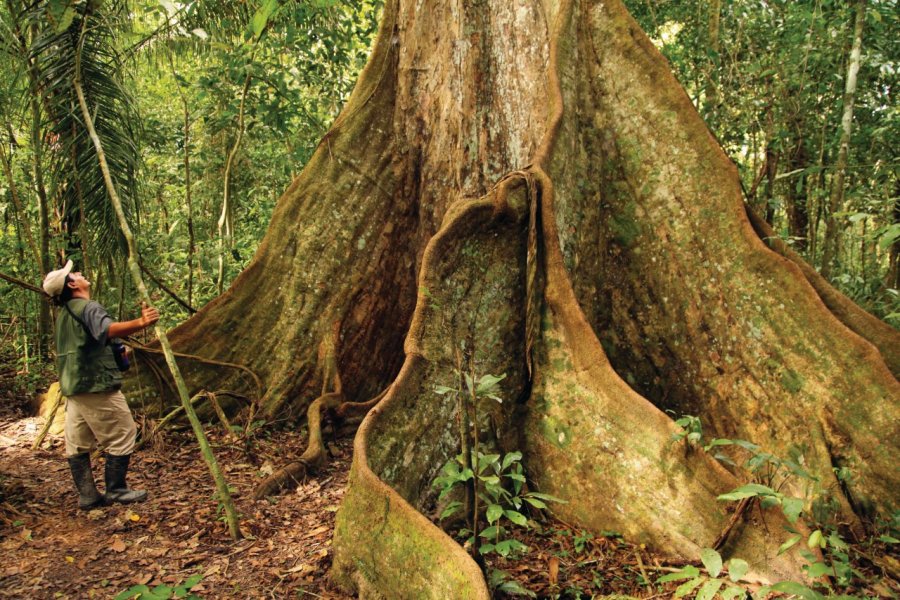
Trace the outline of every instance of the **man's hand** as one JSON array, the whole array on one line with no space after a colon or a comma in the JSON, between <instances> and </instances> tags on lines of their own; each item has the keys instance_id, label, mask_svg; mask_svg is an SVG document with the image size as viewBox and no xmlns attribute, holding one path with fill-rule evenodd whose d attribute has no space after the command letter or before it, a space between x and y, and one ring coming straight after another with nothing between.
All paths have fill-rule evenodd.
<instances>
[{"instance_id":1,"label":"man's hand","mask_svg":"<svg viewBox=\"0 0 900 600\"><path fill-rule=\"evenodd\" d=\"M142 317L141 315L142 328L148 327L156 323L159 319L159 314L158 310L154 307L150 306L142 305Z\"/></svg>"},{"instance_id":2,"label":"man's hand","mask_svg":"<svg viewBox=\"0 0 900 600\"><path fill-rule=\"evenodd\" d=\"M125 322L115 322L110 324L107 334L109 338L116 337L123 338L127 336L138 332L156 323L159 319L159 313L156 308L147 306L142 304L141 317Z\"/></svg>"}]
</instances>

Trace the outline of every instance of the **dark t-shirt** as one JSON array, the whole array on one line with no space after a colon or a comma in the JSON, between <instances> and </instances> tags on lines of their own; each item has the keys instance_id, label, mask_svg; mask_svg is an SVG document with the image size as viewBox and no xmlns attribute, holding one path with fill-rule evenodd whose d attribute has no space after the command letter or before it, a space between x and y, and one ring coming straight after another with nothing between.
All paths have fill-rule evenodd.
<instances>
[{"instance_id":1,"label":"dark t-shirt","mask_svg":"<svg viewBox=\"0 0 900 600\"><path fill-rule=\"evenodd\" d=\"M108 330L110 325L113 321L105 308L97 302L93 301L89 301L85 307L81 317L85 324L87 330L93 339L101 345L106 345Z\"/></svg>"}]
</instances>

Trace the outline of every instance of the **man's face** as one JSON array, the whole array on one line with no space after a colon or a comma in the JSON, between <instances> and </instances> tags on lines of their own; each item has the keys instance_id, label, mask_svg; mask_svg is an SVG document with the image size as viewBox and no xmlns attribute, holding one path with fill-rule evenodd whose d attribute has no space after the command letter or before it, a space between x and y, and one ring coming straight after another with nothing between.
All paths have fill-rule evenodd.
<instances>
[{"instance_id":1,"label":"man's face","mask_svg":"<svg viewBox=\"0 0 900 600\"><path fill-rule=\"evenodd\" d=\"M69 278L70 280L67 285L75 290L81 290L79 291L89 292L91 284L82 274L81 272L74 272L69 274Z\"/></svg>"}]
</instances>

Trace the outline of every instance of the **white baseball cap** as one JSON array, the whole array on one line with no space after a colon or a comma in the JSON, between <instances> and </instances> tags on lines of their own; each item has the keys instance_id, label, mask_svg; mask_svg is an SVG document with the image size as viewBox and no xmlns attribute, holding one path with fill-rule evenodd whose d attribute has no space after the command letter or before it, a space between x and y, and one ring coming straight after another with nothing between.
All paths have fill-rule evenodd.
<instances>
[{"instance_id":1,"label":"white baseball cap","mask_svg":"<svg viewBox=\"0 0 900 600\"><path fill-rule=\"evenodd\" d=\"M68 260L63 268L49 272L46 276L43 281L42 287L47 294L52 297L59 296L64 289L67 275L73 270L73 260Z\"/></svg>"}]
</instances>

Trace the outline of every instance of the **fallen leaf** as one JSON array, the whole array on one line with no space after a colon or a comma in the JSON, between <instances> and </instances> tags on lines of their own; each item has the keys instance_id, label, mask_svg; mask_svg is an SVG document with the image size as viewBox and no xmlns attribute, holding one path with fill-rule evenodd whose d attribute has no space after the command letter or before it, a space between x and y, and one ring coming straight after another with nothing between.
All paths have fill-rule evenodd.
<instances>
[{"instance_id":1,"label":"fallen leaf","mask_svg":"<svg viewBox=\"0 0 900 600\"><path fill-rule=\"evenodd\" d=\"M124 541L117 537L115 537L113 542L110 546L110 549L116 552L122 552L126 549L126 545Z\"/></svg>"},{"instance_id":2,"label":"fallen leaf","mask_svg":"<svg viewBox=\"0 0 900 600\"><path fill-rule=\"evenodd\" d=\"M69 563L74 563L75 560L74 557L70 556L65 556L65 561Z\"/></svg>"},{"instance_id":3,"label":"fallen leaf","mask_svg":"<svg viewBox=\"0 0 900 600\"><path fill-rule=\"evenodd\" d=\"M29 529L24 529L20 532L20 536L23 540L30 541L32 540L32 531Z\"/></svg>"},{"instance_id":4,"label":"fallen leaf","mask_svg":"<svg viewBox=\"0 0 900 600\"><path fill-rule=\"evenodd\" d=\"M218 565L213 565L208 569L204 572L203 577L206 578L214 574L216 574L220 572L221 567Z\"/></svg>"},{"instance_id":5,"label":"fallen leaf","mask_svg":"<svg viewBox=\"0 0 900 600\"><path fill-rule=\"evenodd\" d=\"M558 581L559 569L559 560L556 556L549 558L549 580L551 585L555 585Z\"/></svg>"},{"instance_id":6,"label":"fallen leaf","mask_svg":"<svg viewBox=\"0 0 900 600\"><path fill-rule=\"evenodd\" d=\"M314 566L307 564L300 564L284 572L287 574L300 572L303 575L314 572L317 570Z\"/></svg>"},{"instance_id":7,"label":"fallen leaf","mask_svg":"<svg viewBox=\"0 0 900 600\"><path fill-rule=\"evenodd\" d=\"M307 533L304 537L307 538L316 536L329 530L329 526L321 526Z\"/></svg>"},{"instance_id":8,"label":"fallen leaf","mask_svg":"<svg viewBox=\"0 0 900 600\"><path fill-rule=\"evenodd\" d=\"M134 580L135 584L140 585L144 585L148 583L152 579L152 575L149 573L142 573L138 578Z\"/></svg>"}]
</instances>

